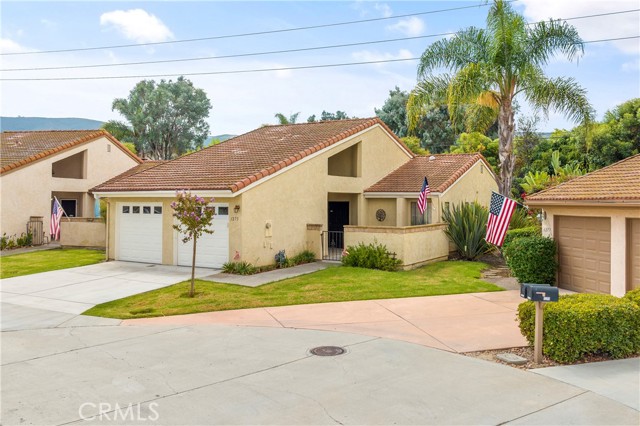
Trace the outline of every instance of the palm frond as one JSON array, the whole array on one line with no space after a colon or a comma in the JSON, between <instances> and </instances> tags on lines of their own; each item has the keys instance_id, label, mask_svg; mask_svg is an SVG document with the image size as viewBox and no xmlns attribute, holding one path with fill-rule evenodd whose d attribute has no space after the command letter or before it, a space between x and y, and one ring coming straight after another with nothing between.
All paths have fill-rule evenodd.
<instances>
[{"instance_id":1,"label":"palm frond","mask_svg":"<svg viewBox=\"0 0 640 426\"><path fill-rule=\"evenodd\" d=\"M421 80L411 92L406 106L409 131L413 131L418 125L422 116L424 115L429 107L435 105L442 105L446 104L446 96L451 78L448 74L443 74L439 75L433 75L427 76Z\"/></svg>"},{"instance_id":2,"label":"palm frond","mask_svg":"<svg viewBox=\"0 0 640 426\"><path fill-rule=\"evenodd\" d=\"M467 105L465 112L465 128L467 132L477 132L484 133L497 121L499 110L499 106L494 107L494 108L476 104Z\"/></svg>"},{"instance_id":3,"label":"palm frond","mask_svg":"<svg viewBox=\"0 0 640 426\"><path fill-rule=\"evenodd\" d=\"M557 50L559 52L571 61L581 56L584 52L584 44L576 28L566 22L557 20L546 21L540 22L529 28L527 40L523 43L525 44L528 57L527 62L542 65L547 64Z\"/></svg>"},{"instance_id":4,"label":"palm frond","mask_svg":"<svg viewBox=\"0 0 640 426\"><path fill-rule=\"evenodd\" d=\"M588 102L586 89L581 86L572 78L559 77L555 78L550 78L540 75L527 82L523 89L526 98L534 108L541 110L547 115L550 109L561 113L574 122L582 122L587 126L593 121L594 113L592 106Z\"/></svg>"},{"instance_id":5,"label":"palm frond","mask_svg":"<svg viewBox=\"0 0 640 426\"><path fill-rule=\"evenodd\" d=\"M423 78L429 74L435 69L440 68L444 68L455 71L462 68L471 62L477 62L486 61L486 46L488 41L484 30L473 27L470 27L457 33L451 38L438 40L430 45L424 52L421 57L418 67L418 74L419 78Z\"/></svg>"}]
</instances>

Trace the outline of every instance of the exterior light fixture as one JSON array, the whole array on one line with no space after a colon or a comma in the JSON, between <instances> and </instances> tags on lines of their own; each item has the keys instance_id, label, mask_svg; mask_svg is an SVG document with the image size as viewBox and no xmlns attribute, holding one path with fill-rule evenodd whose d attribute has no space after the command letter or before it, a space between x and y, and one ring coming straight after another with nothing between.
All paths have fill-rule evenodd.
<instances>
[{"instance_id":1,"label":"exterior light fixture","mask_svg":"<svg viewBox=\"0 0 640 426\"><path fill-rule=\"evenodd\" d=\"M240 205L235 205L234 210L233 210L235 214L239 213L240 209Z\"/></svg>"}]
</instances>

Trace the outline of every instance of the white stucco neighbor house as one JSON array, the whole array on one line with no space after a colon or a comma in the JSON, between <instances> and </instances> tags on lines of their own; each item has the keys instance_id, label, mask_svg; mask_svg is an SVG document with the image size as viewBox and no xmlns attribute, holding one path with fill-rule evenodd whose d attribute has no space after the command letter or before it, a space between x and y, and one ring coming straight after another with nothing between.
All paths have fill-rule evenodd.
<instances>
[{"instance_id":1,"label":"white stucco neighbor house","mask_svg":"<svg viewBox=\"0 0 640 426\"><path fill-rule=\"evenodd\" d=\"M0 170L0 233L9 236L25 233L31 217L42 217L42 232L48 236L53 196L57 197L68 215L73 218L95 218L95 197L89 193L89 189L140 164L141 160L105 130L75 130L71 131L9 131L1 133ZM104 225L101 223L101 231L97 228L97 232L104 234ZM37 240L42 235L36 235L33 240Z\"/></svg>"}]
</instances>

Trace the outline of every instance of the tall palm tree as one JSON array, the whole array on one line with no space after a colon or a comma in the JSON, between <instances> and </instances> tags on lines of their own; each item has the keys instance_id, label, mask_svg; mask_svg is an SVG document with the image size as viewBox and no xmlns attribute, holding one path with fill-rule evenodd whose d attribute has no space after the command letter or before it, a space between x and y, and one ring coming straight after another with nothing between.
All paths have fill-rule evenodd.
<instances>
[{"instance_id":1,"label":"tall palm tree","mask_svg":"<svg viewBox=\"0 0 640 426\"><path fill-rule=\"evenodd\" d=\"M513 141L515 130L514 114L518 95L536 109L547 114L550 109L560 112L575 122L581 121L587 124L592 120L593 111L587 99L585 90L572 78L559 77L553 78L545 76L543 68L557 52L574 61L584 53L583 43L576 29L565 22L554 20L528 25L520 14L514 11L509 3L502 0L495 0L491 6L486 21L486 29L470 27L459 32L451 38L439 40L430 45L422 55L418 69L419 82L410 95L407 107L410 128L414 128L425 110L431 105L447 105L452 121L463 115L468 130L484 131L497 120L499 129L499 188L502 195L508 196L512 185L515 156L513 150ZM445 68L451 73L437 74L433 73L440 68Z\"/></svg>"}]
</instances>

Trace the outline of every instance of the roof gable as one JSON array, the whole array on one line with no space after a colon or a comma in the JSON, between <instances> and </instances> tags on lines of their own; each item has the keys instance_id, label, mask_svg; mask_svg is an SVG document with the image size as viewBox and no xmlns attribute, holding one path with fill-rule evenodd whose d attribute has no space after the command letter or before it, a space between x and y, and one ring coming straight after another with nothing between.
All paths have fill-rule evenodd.
<instances>
[{"instance_id":1,"label":"roof gable","mask_svg":"<svg viewBox=\"0 0 640 426\"><path fill-rule=\"evenodd\" d=\"M527 197L527 202L532 203L538 201L607 201L640 200L640 153L595 171L560 184L556 186L539 192Z\"/></svg>"},{"instance_id":2,"label":"roof gable","mask_svg":"<svg viewBox=\"0 0 640 426\"><path fill-rule=\"evenodd\" d=\"M421 190L424 177L427 177L431 192L442 193L458 180L463 174L479 161L483 162L491 172L491 168L484 157L480 154L438 154L427 156L419 156L414 158L386 176L375 184L366 189L364 193L381 192L414 193L418 194Z\"/></svg>"},{"instance_id":3,"label":"roof gable","mask_svg":"<svg viewBox=\"0 0 640 426\"><path fill-rule=\"evenodd\" d=\"M0 173L2 174L25 166L36 161L58 153L67 149L104 137L110 141L138 163L142 161L136 155L132 153L108 132L103 130L71 130L67 131L12 131L2 132L0 136Z\"/></svg>"},{"instance_id":4,"label":"roof gable","mask_svg":"<svg viewBox=\"0 0 640 426\"><path fill-rule=\"evenodd\" d=\"M182 189L199 190L228 190L236 192L261 179L277 172L307 157L366 129L380 125L409 157L414 156L411 152L379 118L369 118L274 126L266 126L228 140L219 144L165 163L133 175L111 180L93 189L94 192L137 191L162 191Z\"/></svg>"}]
</instances>

